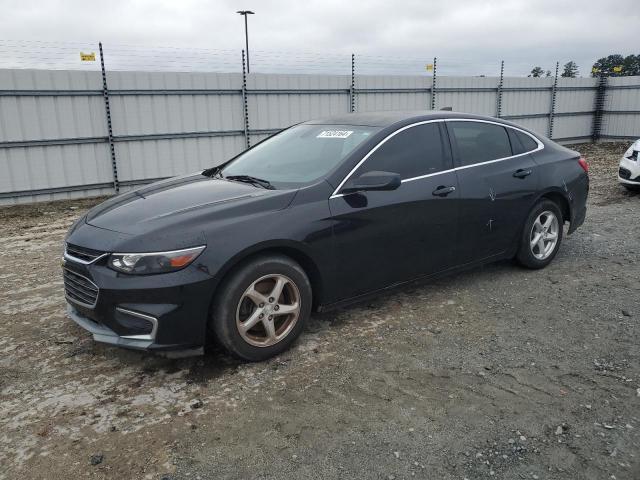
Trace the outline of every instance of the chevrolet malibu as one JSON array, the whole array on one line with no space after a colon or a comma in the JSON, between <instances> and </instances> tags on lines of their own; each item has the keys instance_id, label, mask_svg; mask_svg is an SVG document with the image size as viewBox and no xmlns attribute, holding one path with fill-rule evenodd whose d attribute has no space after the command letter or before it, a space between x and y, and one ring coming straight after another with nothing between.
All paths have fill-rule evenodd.
<instances>
[{"instance_id":1,"label":"chevrolet malibu","mask_svg":"<svg viewBox=\"0 0 640 480\"><path fill-rule=\"evenodd\" d=\"M548 265L559 251L565 223L570 234L584 222L589 184L587 164L579 154L512 123L493 118L449 112L353 114L299 124L277 134L223 164L197 173L165 180L113 198L92 209L71 227L65 245L63 276L69 316L99 342L178 355L201 353L210 338L241 359L258 362L284 351L299 337L311 312L347 304L413 281L428 279L503 259L515 259L526 268L539 269Z\"/></svg>"}]
</instances>

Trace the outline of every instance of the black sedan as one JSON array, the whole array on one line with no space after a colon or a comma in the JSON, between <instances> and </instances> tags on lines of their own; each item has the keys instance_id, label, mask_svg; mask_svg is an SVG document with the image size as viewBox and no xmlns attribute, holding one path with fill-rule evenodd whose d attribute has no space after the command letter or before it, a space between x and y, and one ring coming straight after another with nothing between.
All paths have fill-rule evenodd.
<instances>
[{"instance_id":1,"label":"black sedan","mask_svg":"<svg viewBox=\"0 0 640 480\"><path fill-rule=\"evenodd\" d=\"M65 241L64 280L69 317L93 334L95 340L127 347L185 354L202 352L208 339L213 339L244 360L259 361L284 351L299 336L312 310L326 310L414 280L431 278L502 259L514 258L523 266L536 269L547 266L558 252L566 222L570 234L584 222L589 183L587 164L579 154L516 125L494 118L447 112L353 114L298 124L260 143L222 165L198 173L162 181L113 198L95 207L73 225Z\"/></svg>"}]
</instances>

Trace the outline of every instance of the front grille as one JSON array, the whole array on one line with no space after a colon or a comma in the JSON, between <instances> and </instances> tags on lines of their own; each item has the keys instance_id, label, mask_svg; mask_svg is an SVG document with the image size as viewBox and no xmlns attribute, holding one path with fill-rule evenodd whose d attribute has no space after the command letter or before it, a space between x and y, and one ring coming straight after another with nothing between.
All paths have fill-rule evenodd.
<instances>
[{"instance_id":1,"label":"front grille","mask_svg":"<svg viewBox=\"0 0 640 480\"><path fill-rule=\"evenodd\" d=\"M63 275L66 296L70 301L92 308L96 305L99 292L99 288L92 281L85 277L66 268L65 267Z\"/></svg>"},{"instance_id":2,"label":"front grille","mask_svg":"<svg viewBox=\"0 0 640 480\"><path fill-rule=\"evenodd\" d=\"M619 176L624 179L629 179L631 175L631 173L628 169L621 167L619 169Z\"/></svg>"},{"instance_id":3,"label":"front grille","mask_svg":"<svg viewBox=\"0 0 640 480\"><path fill-rule=\"evenodd\" d=\"M69 256L79 260L85 263L90 263L94 261L105 254L105 252L100 251L74 245L67 243L65 252Z\"/></svg>"}]
</instances>

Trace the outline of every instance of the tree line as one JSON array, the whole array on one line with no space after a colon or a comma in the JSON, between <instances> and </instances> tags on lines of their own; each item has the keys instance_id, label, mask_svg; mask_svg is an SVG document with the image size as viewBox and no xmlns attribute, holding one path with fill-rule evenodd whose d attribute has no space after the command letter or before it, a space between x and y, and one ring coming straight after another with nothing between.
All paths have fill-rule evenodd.
<instances>
[{"instance_id":1,"label":"tree line","mask_svg":"<svg viewBox=\"0 0 640 480\"><path fill-rule=\"evenodd\" d=\"M618 54L614 54L598 59L593 65L589 76L596 77L623 76L633 76L640 75L640 54L636 55L632 54L625 56ZM570 61L564 64L561 77L574 78L579 75L579 68L575 61ZM539 66L534 66L528 77L551 77L551 70L545 70Z\"/></svg>"}]
</instances>

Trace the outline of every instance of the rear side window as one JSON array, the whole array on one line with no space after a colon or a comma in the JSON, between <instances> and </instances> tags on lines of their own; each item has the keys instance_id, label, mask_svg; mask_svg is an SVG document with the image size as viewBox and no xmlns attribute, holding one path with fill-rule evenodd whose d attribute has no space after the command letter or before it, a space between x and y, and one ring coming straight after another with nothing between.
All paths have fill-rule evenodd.
<instances>
[{"instance_id":1,"label":"rear side window","mask_svg":"<svg viewBox=\"0 0 640 480\"><path fill-rule=\"evenodd\" d=\"M525 152L529 152L533 150L537 149L538 145L537 142L528 135L520 131L511 129L514 134L521 144L524 149L523 153Z\"/></svg>"},{"instance_id":2,"label":"rear side window","mask_svg":"<svg viewBox=\"0 0 640 480\"><path fill-rule=\"evenodd\" d=\"M461 165L465 166L487 161L508 157L512 155L511 147L507 133L504 127L495 124L478 122L455 122L447 122L456 144Z\"/></svg>"},{"instance_id":3,"label":"rear side window","mask_svg":"<svg viewBox=\"0 0 640 480\"><path fill-rule=\"evenodd\" d=\"M428 123L409 128L393 136L372 153L370 157L362 164L354 174L354 178L370 171L386 171L400 174L402 180L437 172L450 168L448 158L443 146L438 123Z\"/></svg>"}]
</instances>

